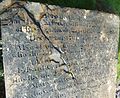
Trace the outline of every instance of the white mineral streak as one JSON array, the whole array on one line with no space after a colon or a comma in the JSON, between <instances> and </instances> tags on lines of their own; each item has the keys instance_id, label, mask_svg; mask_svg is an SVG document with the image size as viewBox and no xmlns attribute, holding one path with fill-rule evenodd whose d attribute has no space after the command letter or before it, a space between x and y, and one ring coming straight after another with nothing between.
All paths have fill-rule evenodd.
<instances>
[{"instance_id":1,"label":"white mineral streak","mask_svg":"<svg viewBox=\"0 0 120 98\"><path fill-rule=\"evenodd\" d=\"M57 69L60 71L61 70L69 71L68 67L66 66L67 62L61 57L61 55L57 50L53 49L52 52L53 53L49 56L50 60L55 60L53 61L52 62L52 63L56 63L54 61L55 61L59 62L60 66L62 64L66 64L64 65L63 65ZM64 53L60 48L59 50L63 53Z\"/></svg>"},{"instance_id":2,"label":"white mineral streak","mask_svg":"<svg viewBox=\"0 0 120 98\"><path fill-rule=\"evenodd\" d=\"M110 94L111 88L112 90L111 82L109 79L107 83L108 85L108 91Z\"/></svg>"},{"instance_id":3,"label":"white mineral streak","mask_svg":"<svg viewBox=\"0 0 120 98\"><path fill-rule=\"evenodd\" d=\"M90 12L90 10L83 10L85 11L84 18L85 20L87 17L87 16Z\"/></svg>"},{"instance_id":4,"label":"white mineral streak","mask_svg":"<svg viewBox=\"0 0 120 98\"><path fill-rule=\"evenodd\" d=\"M111 98L111 92L113 87L112 86L112 82L109 80L107 81L108 89L107 88L109 96L108 98Z\"/></svg>"},{"instance_id":5,"label":"white mineral streak","mask_svg":"<svg viewBox=\"0 0 120 98\"><path fill-rule=\"evenodd\" d=\"M58 62L61 64L62 64L62 61L60 57L60 53L56 50L54 49L53 48L52 53L49 57L49 58Z\"/></svg>"}]
</instances>

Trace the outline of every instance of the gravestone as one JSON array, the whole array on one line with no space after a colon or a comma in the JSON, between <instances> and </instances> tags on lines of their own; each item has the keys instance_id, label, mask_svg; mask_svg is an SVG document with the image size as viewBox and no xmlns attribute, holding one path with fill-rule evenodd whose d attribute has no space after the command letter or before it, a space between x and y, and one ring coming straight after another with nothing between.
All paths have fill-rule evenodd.
<instances>
[{"instance_id":1,"label":"gravestone","mask_svg":"<svg viewBox=\"0 0 120 98\"><path fill-rule=\"evenodd\" d=\"M6 98L115 98L116 82L116 75L117 53L118 46L119 24L119 20L118 16L111 14L95 11L81 9L67 8L62 8L58 6L40 4L38 3L26 3L22 4L18 3L14 3L4 11L1 15L1 26L3 45L3 57L5 80L6 94Z\"/></svg>"}]
</instances>

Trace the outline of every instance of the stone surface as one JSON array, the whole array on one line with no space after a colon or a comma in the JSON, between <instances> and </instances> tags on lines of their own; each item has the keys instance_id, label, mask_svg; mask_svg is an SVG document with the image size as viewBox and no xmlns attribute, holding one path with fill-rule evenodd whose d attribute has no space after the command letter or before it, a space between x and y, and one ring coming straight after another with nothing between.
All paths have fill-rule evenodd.
<instances>
[{"instance_id":1,"label":"stone surface","mask_svg":"<svg viewBox=\"0 0 120 98\"><path fill-rule=\"evenodd\" d=\"M28 3L23 6L19 4L15 4L10 7L1 16L2 39L3 41L3 57L5 77L6 93L6 98L115 98L116 82L116 75L117 53L119 29L119 20L118 16L106 13L96 12L98 11L83 10L71 8L61 8L57 6L45 5L37 3Z\"/></svg>"}]
</instances>

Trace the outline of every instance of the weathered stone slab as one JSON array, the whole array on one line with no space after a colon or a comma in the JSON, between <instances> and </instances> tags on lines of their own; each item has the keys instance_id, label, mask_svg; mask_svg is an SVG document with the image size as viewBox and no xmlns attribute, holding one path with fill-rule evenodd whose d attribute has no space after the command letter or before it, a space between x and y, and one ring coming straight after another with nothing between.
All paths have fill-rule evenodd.
<instances>
[{"instance_id":1,"label":"weathered stone slab","mask_svg":"<svg viewBox=\"0 0 120 98\"><path fill-rule=\"evenodd\" d=\"M111 14L94 11L69 8L62 8L55 6L50 5L46 6L42 4L36 3L30 3L23 6L18 4L14 4L5 11L1 16L2 39L3 41L3 57L5 77L6 89L6 97L9 98L115 98L116 69L117 59L117 54L119 26L119 20L118 16Z\"/></svg>"}]
</instances>

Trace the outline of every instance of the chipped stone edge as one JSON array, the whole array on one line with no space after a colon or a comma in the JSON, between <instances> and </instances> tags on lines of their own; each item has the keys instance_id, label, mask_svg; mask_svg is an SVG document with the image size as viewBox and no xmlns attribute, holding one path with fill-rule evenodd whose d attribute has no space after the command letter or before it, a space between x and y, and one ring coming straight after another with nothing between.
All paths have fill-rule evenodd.
<instances>
[{"instance_id":1,"label":"chipped stone edge","mask_svg":"<svg viewBox=\"0 0 120 98\"><path fill-rule=\"evenodd\" d=\"M78 10L84 10L86 14L90 12L91 11L92 11L105 14L112 15L116 17L119 17L119 15L112 13L105 12L96 10L80 9L78 8L64 7L63 7L56 5L49 5L38 2L29 2L18 0L6 0L0 3L0 10L1 12L4 8L5 9L11 5L16 2L24 3L26 7L30 8L28 7L34 5L32 6L36 5L34 6L41 5L39 6L43 5L47 5L50 9L61 8L69 9ZM27 6L28 5L30 6ZM33 9L33 8L32 7L32 9Z\"/></svg>"}]
</instances>

